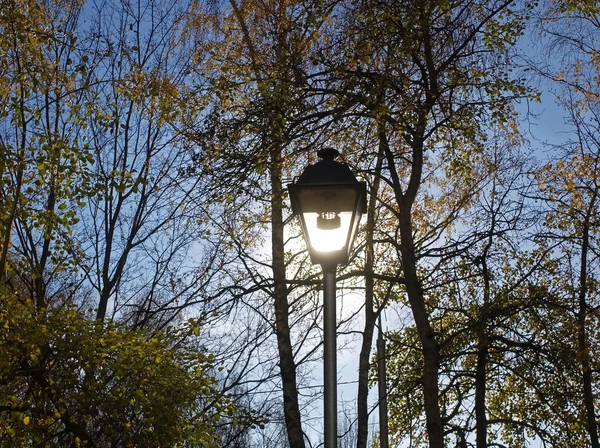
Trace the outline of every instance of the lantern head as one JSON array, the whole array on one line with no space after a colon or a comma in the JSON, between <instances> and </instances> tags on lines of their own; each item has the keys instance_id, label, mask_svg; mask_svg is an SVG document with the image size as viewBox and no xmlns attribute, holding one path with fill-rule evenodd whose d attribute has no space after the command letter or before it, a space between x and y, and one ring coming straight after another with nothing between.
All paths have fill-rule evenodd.
<instances>
[{"instance_id":1,"label":"lantern head","mask_svg":"<svg viewBox=\"0 0 600 448\"><path fill-rule=\"evenodd\" d=\"M350 251L356 235L361 216L366 210L366 184L357 180L347 165L333 160L340 154L336 149L326 148L317 153L322 160L306 168L297 181L288 186L293 213L299 216L303 233L308 246L312 263L330 266L348 263Z\"/></svg>"}]
</instances>

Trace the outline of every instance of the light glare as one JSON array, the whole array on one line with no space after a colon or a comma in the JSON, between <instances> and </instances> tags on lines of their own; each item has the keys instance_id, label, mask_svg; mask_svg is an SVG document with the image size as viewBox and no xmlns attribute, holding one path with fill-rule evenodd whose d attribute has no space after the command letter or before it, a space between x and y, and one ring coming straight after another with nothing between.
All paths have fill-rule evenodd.
<instances>
[{"instance_id":1,"label":"light glare","mask_svg":"<svg viewBox=\"0 0 600 448\"><path fill-rule=\"evenodd\" d=\"M351 224L352 212L343 212L339 213L341 224L338 228L332 229L322 229L317 226L318 213L303 213L307 232L310 240L309 243L314 250L318 252L330 252L340 250L345 247Z\"/></svg>"}]
</instances>

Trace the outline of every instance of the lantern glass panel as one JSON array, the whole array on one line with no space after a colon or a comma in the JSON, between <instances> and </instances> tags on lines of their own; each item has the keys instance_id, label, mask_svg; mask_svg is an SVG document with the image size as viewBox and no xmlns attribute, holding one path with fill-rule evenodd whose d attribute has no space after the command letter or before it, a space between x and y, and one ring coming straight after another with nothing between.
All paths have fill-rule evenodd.
<instances>
[{"instance_id":1,"label":"lantern glass panel","mask_svg":"<svg viewBox=\"0 0 600 448\"><path fill-rule=\"evenodd\" d=\"M304 212L303 217L310 245L312 249L318 252L327 252L338 251L344 249L347 243L349 234L351 230L352 218L353 212L340 212L335 215L339 217L339 227L335 228L324 228L318 225L318 218L321 214L314 212Z\"/></svg>"}]
</instances>

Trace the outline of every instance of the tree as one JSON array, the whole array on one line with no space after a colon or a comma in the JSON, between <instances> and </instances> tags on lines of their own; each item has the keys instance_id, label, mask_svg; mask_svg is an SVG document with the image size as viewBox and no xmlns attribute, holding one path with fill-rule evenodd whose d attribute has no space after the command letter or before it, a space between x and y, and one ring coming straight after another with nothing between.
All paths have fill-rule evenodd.
<instances>
[{"instance_id":1,"label":"tree","mask_svg":"<svg viewBox=\"0 0 600 448\"><path fill-rule=\"evenodd\" d=\"M495 57L516 39L520 32L520 18L512 2L445 2L384 3L357 2L355 9L349 9L337 45L327 56L335 68L337 77L336 92L345 104L353 105L357 113L376 122L386 164L382 179L389 189L391 198L388 208L393 213L398 237L389 241L397 252L401 265L401 280L414 318L422 354L422 380L429 445L440 447L444 444L444 419L439 410L443 398L439 388L440 342L435 333L430 311L434 305L427 302L425 293L435 268L435 260L460 250L460 245L444 246L442 234L453 225L457 216L470 201L481 177L473 169L471 161L476 157L485 141L487 125L508 114L509 98L526 92L510 80L504 68Z\"/></svg>"},{"instance_id":2,"label":"tree","mask_svg":"<svg viewBox=\"0 0 600 448\"><path fill-rule=\"evenodd\" d=\"M2 430L11 444L132 445L134 441L145 445L216 444L219 438L214 428L223 423L248 428L252 411L245 407L233 407L214 377L216 366L204 347L191 345L202 332L195 319L187 326L178 318L183 309L196 304L199 318L211 316L218 304L200 309L211 298L209 288L222 264L221 241L207 241L204 266L187 263L190 249L199 245L195 238L206 229L203 177L188 174L192 152L188 151L178 130L189 116L198 113L200 95L183 100L193 87L185 83L192 53L177 45L193 35L185 26L194 15L171 4L164 10L155 1L132 9L130 4L103 4L89 30L78 20L86 11L79 2L2 3L3 88L6 88L0 126L1 161L0 220L2 352L8 356L0 374L2 391L12 399L2 404ZM89 313L96 306L95 321ZM146 18L156 26L146 27Z\"/></svg>"},{"instance_id":3,"label":"tree","mask_svg":"<svg viewBox=\"0 0 600 448\"><path fill-rule=\"evenodd\" d=\"M193 305L208 318L219 304L207 305L199 296L212 296L208 286L225 255L220 241L211 241L207 216L214 212L205 172L190 171L196 155L190 149L183 130L203 108L202 80L192 76L194 43L203 31L191 28L190 23L197 24L197 12L192 3L167 4L158 0L128 5L104 3L90 25L94 30L85 44L94 49L91 55L82 55L82 63L96 80L86 93L85 135L94 158L93 177L98 192L91 197L83 210L77 234L85 254L81 267L85 275L86 284L97 297L97 319L120 315L129 319L134 326L166 326L186 308ZM187 262L191 252L199 253L197 265Z\"/></svg>"},{"instance_id":4,"label":"tree","mask_svg":"<svg viewBox=\"0 0 600 448\"><path fill-rule=\"evenodd\" d=\"M199 352L185 342L192 330L190 326L170 331L145 333L131 330L119 324L94 321L70 303L56 303L50 308L38 312L34 303L15 290L3 285L0 313L0 338L3 356L0 365L0 389L4 398L0 406L0 437L2 446L90 446L95 447L118 446L214 446L219 442L216 431L220 418L235 413L236 406L221 393L212 372L214 368L211 355ZM249 415L241 415L242 422L250 423Z\"/></svg>"},{"instance_id":5,"label":"tree","mask_svg":"<svg viewBox=\"0 0 600 448\"><path fill-rule=\"evenodd\" d=\"M306 272L305 265L296 254L286 252L284 179L299 158L294 152L317 137L311 136L305 129L306 116L313 107L307 98L305 73L311 48L328 9L327 5L308 5L303 2L274 1L270 2L231 2L220 23L219 42L213 50L215 56L207 71L212 80L216 99L211 116L201 124L194 137L197 143L213 151L213 157L203 161L213 167L214 178L224 193L224 203L234 220L234 226L224 226L220 229L234 236L240 267L237 277L250 278L249 285L240 295L242 303L248 304L249 313L259 315L261 327L271 327L276 339L277 354L267 362L277 362L283 396L283 408L289 445L293 447L305 447L305 435L302 428L298 378L300 366L314 355L315 348L309 344L313 331L317 329L317 317L312 296L298 289L288 276L293 260L299 271ZM269 248L266 259L260 248L263 244ZM253 343L263 344L261 351L266 352L265 338ZM265 235L259 244L252 235ZM268 299L270 309L263 306Z\"/></svg>"},{"instance_id":6,"label":"tree","mask_svg":"<svg viewBox=\"0 0 600 448\"><path fill-rule=\"evenodd\" d=\"M60 289L64 271L77 262L79 254L70 233L77 220L71 204L81 203L93 190L90 184L89 165L91 157L88 146L81 141L81 86L87 82L87 75L72 63L76 37L73 32L81 6L71 2L60 6L53 3L19 2L4 2L2 6L2 44L5 49L3 81L5 90L0 136L2 175L1 183L2 223L0 270L0 281L6 281L11 251L16 253L11 266L19 276L19 270L23 269L22 281L38 309L47 306L46 301L56 290Z\"/></svg>"},{"instance_id":7,"label":"tree","mask_svg":"<svg viewBox=\"0 0 600 448\"><path fill-rule=\"evenodd\" d=\"M0 317L3 358L0 362L0 388L10 399L0 402L0 432L12 444L128 445L134 438L150 446L182 443L236 446L277 444L285 431L289 447L306 447L317 432L319 385L313 386L321 341L318 267L311 266L287 206L285 184L314 159L315 147L332 146L342 150L342 159L369 183L368 215L350 264L339 269L340 301L365 293L361 307L340 310L339 339L359 346L356 417L345 418L340 443L365 448L369 443L369 372L373 367L373 333L380 313L399 316L399 325L387 333L391 427L396 438L418 446L525 446L531 437L556 447L587 443L597 447L597 288L598 42L598 9L594 1L522 3L512 0L390 1L348 0L320 2L296 0L205 2L94 2L7 0L0 7ZM531 150L520 137L514 100L537 98L523 83L545 78L566 112L572 138L552 146L552 157L535 164L521 154ZM553 53L519 73L514 43L530 24ZM169 414L168 426L157 423L157 412ZM124 355L139 365L123 363Z\"/></svg>"},{"instance_id":8,"label":"tree","mask_svg":"<svg viewBox=\"0 0 600 448\"><path fill-rule=\"evenodd\" d=\"M598 210L597 199L598 195L597 168L599 162L595 135L598 129L597 112L597 105L587 105L591 117L588 119L581 117L579 109L571 108L576 140L565 147L565 154L556 163L546 165L539 175L542 196L551 206L546 218L546 230L542 236L557 243L558 268L564 275L556 281L561 285L561 294L557 298L573 320L572 323L576 329L576 350L573 346L574 358L580 363L581 387L580 395L586 414L586 424L592 446L598 446L598 433L595 409L595 363L592 347L597 343L595 336L596 318L596 275L597 267L593 255L597 250L597 217Z\"/></svg>"},{"instance_id":9,"label":"tree","mask_svg":"<svg viewBox=\"0 0 600 448\"><path fill-rule=\"evenodd\" d=\"M519 153L518 141L505 140L501 133L491 140L478 158L478 171L486 173L455 230L448 235L449 243L454 242L464 248L461 252L439 262L435 277L430 280L426 296L432 308L431 318L440 346L441 408L446 419L446 444L452 440L459 448L474 440L478 447L511 440L511 446L518 446L519 438L511 438L513 434L523 434L524 429L543 433L543 424L525 415L510 415L505 386L519 377L513 357L539 360L548 354L541 349L543 343L529 325L535 325L537 312L546 297L544 266L549 252L540 248L522 249L523 240L528 242L538 215L524 197L532 189L531 180L526 174L532 165ZM409 326L403 330L390 333L393 350L389 364L396 385L391 392L392 428L397 438L406 437L416 444L425 444L426 434L420 425L423 419L422 386L420 379L419 365L422 361L415 329ZM530 394L511 387L510 398L517 402ZM401 413L403 406L410 411Z\"/></svg>"},{"instance_id":10,"label":"tree","mask_svg":"<svg viewBox=\"0 0 600 448\"><path fill-rule=\"evenodd\" d=\"M557 99L566 112L566 121L572 131L572 139L559 146L557 159L548 164L539 172L540 196L549 206L543 237L557 244L558 269L563 273L556 278L562 293L556 298L564 308L576 329L575 343L567 349L573 352L579 365L580 377L580 387L577 394L585 411L585 423L592 448L600 446L597 421L595 400L597 385L592 347L596 344L596 275L597 267L593 255L597 250L597 213L599 146L596 136L600 122L598 95L600 91L597 73L600 63L596 49L597 43L596 33L600 29L598 6L592 2L567 2L563 5L551 4L543 11L544 17L539 23L541 31L550 38L552 51L561 56L562 66L544 65L537 72L557 85Z\"/></svg>"}]
</instances>

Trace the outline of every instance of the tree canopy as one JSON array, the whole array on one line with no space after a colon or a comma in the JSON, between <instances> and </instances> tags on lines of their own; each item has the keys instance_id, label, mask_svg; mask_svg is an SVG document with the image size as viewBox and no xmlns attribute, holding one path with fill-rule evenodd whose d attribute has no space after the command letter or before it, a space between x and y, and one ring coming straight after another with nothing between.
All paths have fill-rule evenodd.
<instances>
[{"instance_id":1,"label":"tree canopy","mask_svg":"<svg viewBox=\"0 0 600 448\"><path fill-rule=\"evenodd\" d=\"M376 428L375 409L385 399L390 445L399 447L586 446L598 448L599 338L598 302L600 121L600 10L594 1L458 0L251 0L169 1L1 0L0 5L0 391L0 446L315 447L322 441L322 311L320 270L311 265L285 190L324 146L338 148L342 160L368 185L368 207L349 264L338 267L338 334L344 377L357 392L341 403L339 447L389 446ZM536 129L550 119L563 123L562 131Z\"/></svg>"}]
</instances>

